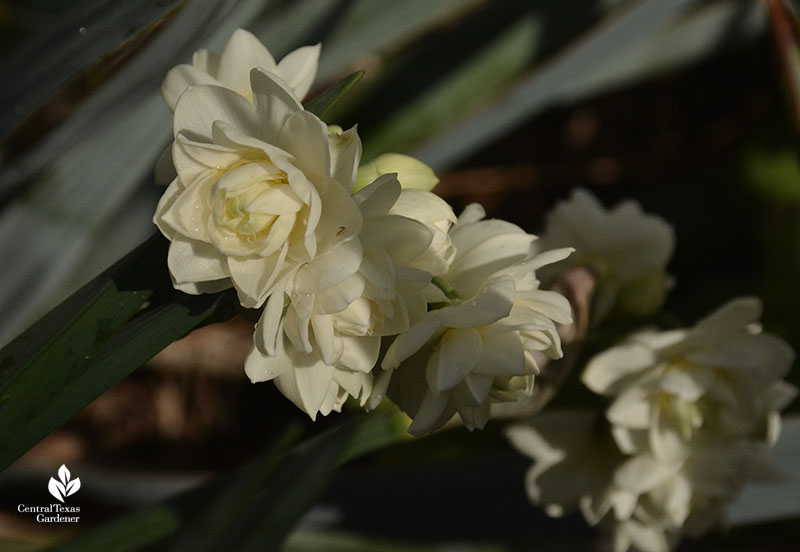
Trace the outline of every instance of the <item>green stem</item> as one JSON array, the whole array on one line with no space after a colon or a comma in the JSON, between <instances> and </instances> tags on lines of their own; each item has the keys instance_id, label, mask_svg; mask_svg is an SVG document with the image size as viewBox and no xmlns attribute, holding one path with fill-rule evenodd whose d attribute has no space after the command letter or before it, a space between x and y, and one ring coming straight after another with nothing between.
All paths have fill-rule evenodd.
<instances>
[{"instance_id":1,"label":"green stem","mask_svg":"<svg viewBox=\"0 0 800 552\"><path fill-rule=\"evenodd\" d=\"M432 279L432 283L442 290L442 291L448 299L452 301L461 299L461 297L456 291L444 278L440 276L437 276Z\"/></svg>"}]
</instances>

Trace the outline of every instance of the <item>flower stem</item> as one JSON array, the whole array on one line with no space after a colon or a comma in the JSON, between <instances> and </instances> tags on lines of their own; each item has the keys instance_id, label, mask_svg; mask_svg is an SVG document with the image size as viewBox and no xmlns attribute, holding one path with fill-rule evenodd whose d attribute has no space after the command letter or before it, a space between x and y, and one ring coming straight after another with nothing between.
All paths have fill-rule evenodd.
<instances>
[{"instance_id":1,"label":"flower stem","mask_svg":"<svg viewBox=\"0 0 800 552\"><path fill-rule=\"evenodd\" d=\"M444 278L440 276L437 276L432 279L432 283L442 290L442 291L448 299L452 301L461 299L461 297L456 291Z\"/></svg>"}]
</instances>

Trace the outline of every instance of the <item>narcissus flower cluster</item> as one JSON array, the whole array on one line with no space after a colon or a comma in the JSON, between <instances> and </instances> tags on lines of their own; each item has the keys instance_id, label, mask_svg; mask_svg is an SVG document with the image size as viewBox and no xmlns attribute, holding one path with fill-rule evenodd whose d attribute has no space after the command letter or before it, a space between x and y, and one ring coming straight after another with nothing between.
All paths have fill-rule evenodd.
<instances>
[{"instance_id":1,"label":"narcissus flower cluster","mask_svg":"<svg viewBox=\"0 0 800 552\"><path fill-rule=\"evenodd\" d=\"M528 493L534 501L546 505L551 515L579 507L589 523L608 526L614 533L615 550L622 552L632 546L645 552L667 552L683 535L698 536L724 523L725 508L748 482L776 481L781 475L768 454L780 431L780 411L797 395L794 387L782 380L793 362L794 353L786 343L756 326L762 306L755 298L734 299L690 329L640 332L592 359L581 377L590 390L611 399L602 425L593 412L562 412L508 429L513 445L537 461L528 476Z\"/></svg>"},{"instance_id":2,"label":"narcissus flower cluster","mask_svg":"<svg viewBox=\"0 0 800 552\"><path fill-rule=\"evenodd\" d=\"M252 382L273 381L282 394L312 418L340 411L348 400L370 410L388 397L412 419L408 432L420 436L453 422L477 430L502 411L519 414L534 405L535 379L543 365L563 356L561 334L570 347L578 346L591 312L594 327L614 319L651 316L659 310L673 281L665 270L676 243L672 226L629 200L609 210L587 191L578 190L549 215L542 240L512 223L489 218L479 204L468 205L458 218L447 203L431 191L439 181L431 168L407 155L388 153L362 164L359 132L327 124L301 104L314 82L320 45L300 48L278 62L254 36L242 30L234 32L220 56L203 49L168 73L161 90L173 116L173 143L156 171L169 182L153 220L170 244L167 262L175 288L194 295L234 288L241 306L259 313L244 371ZM578 508L590 524L610 529L616 551L667 552L684 535L698 535L723 522L725 508L747 482L774 479L779 473L768 457L780 429L780 411L793 399L796 389L783 381L794 355L783 341L759 330L760 301L744 297L727 304L692 328L670 331L642 330L594 357L574 382L585 403L572 411L547 412L506 431L516 448L536 461L525 482L529 496L553 517ZM573 310L566 297L545 288L562 289L575 272L597 285L577 301L580 322L571 329ZM590 406L606 402L604 416Z\"/></svg>"},{"instance_id":3,"label":"narcissus flower cluster","mask_svg":"<svg viewBox=\"0 0 800 552\"><path fill-rule=\"evenodd\" d=\"M569 256L569 248L534 255L533 237L511 223L486 219L479 205L470 206L458 220L449 205L430 191L438 181L431 168L408 156L390 153L360 167L361 144L357 131L328 126L299 101L309 90L316 72L319 46L300 48L276 64L267 49L250 34L241 30L234 33L220 56L201 49L191 62L171 69L161 90L173 114L174 140L170 153L175 174L157 208L153 221L171 242L167 262L176 289L195 294L234 288L243 307L262 310L244 370L253 382L272 380L284 395L313 418L340 410L349 396L372 409L387 394L415 419L410 431L421 434L439 427L457 412L469 429L484 426L492 403L530 396L537 367L532 351L556 357L562 354L555 324L571 322L570 306L562 296L540 289L535 269Z\"/></svg>"}]
</instances>

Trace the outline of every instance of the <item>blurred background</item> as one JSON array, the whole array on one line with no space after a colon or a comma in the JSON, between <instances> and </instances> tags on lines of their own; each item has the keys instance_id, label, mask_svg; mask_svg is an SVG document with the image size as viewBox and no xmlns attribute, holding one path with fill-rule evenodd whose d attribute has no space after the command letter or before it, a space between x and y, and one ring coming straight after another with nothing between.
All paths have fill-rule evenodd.
<instances>
[{"instance_id":1,"label":"blurred background","mask_svg":"<svg viewBox=\"0 0 800 552\"><path fill-rule=\"evenodd\" d=\"M690 324L734 295L759 295L765 302L764 326L800 349L800 164L798 157L800 59L793 2L748 0L183 0L1 0L0 5L0 268L0 345L9 341L50 309L154 232L151 217L162 190L153 181L154 164L171 139L171 116L160 97L159 84L167 71L202 46L219 52L233 30L242 26L257 35L278 59L298 46L322 42L320 68L312 96L355 70L366 70L364 78L325 118L346 128L357 123L366 161L384 152L406 152L433 166L442 180L436 191L460 211L468 202L482 202L489 215L510 220L536 234L548 210L577 186L589 188L608 205L631 196L675 226L678 246L669 268L677 283L666 303L675 324ZM163 352L0 475L0 550L34 550L193 486L218 471L239 466L296 421L309 435L336 424L336 416L313 425L270 385L250 385L241 367L249 346L252 323L238 317L231 322L202 328ZM448 431L381 451L343 469L285 545L290 550L606 550L610 546L576 517L553 521L528 504L522 485L528 461L512 451L492 424L485 432ZM730 533L683 545L684 550L791 550L800 532L792 517L800 514L799 493L771 514L756 516L760 503L741 510ZM80 528L43 527L15 513L17 504L43 502L43 483L64 462L83 479ZM788 379L800 385L797 369Z\"/></svg>"}]
</instances>

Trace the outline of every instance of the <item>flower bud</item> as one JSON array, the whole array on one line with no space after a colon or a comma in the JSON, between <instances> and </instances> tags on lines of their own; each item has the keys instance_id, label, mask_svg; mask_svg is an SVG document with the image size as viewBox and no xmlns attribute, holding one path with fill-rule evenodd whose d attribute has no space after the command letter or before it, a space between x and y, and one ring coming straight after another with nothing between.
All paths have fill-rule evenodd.
<instances>
[{"instance_id":1,"label":"flower bud","mask_svg":"<svg viewBox=\"0 0 800 552\"><path fill-rule=\"evenodd\" d=\"M420 161L407 155L393 153L389 153L380 156L369 162L359 167L353 192L357 192L371 183L380 176L396 172L398 181L404 189L416 189L430 191L437 185L439 181L432 169Z\"/></svg>"}]
</instances>

